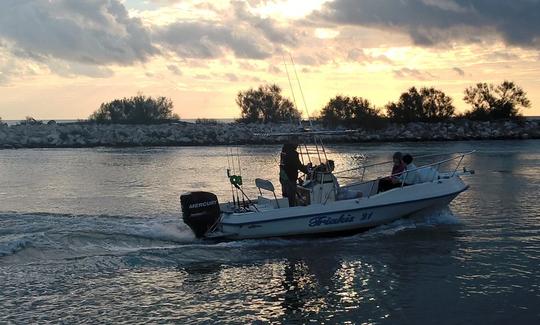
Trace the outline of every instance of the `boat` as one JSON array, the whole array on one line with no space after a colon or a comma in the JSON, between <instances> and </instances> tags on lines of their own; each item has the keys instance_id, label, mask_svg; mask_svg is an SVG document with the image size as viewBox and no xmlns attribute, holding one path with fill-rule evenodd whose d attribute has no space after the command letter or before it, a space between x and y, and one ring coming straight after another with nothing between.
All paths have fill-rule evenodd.
<instances>
[{"instance_id":1,"label":"boat","mask_svg":"<svg viewBox=\"0 0 540 325\"><path fill-rule=\"evenodd\" d=\"M243 189L241 175L234 175L227 169L233 195L233 201L225 203L219 203L217 196L210 192L201 191L184 193L180 198L184 223L190 227L197 238L214 239L242 239L297 236L320 236L353 234L406 217L423 210L446 206L469 187L461 178L475 173L462 167L463 158L475 152L446 154L447 158L406 171L402 176L403 182L395 188L383 192L379 191L380 176L365 181L365 176L370 169L383 164L391 164L391 162L364 165L340 172L334 172L333 161L327 158L325 148L321 141L316 140L323 132L313 132L307 136L313 138L315 145L310 148L305 144L300 146L299 153L303 160L313 162L317 156L319 161L301 180L297 187L298 199L301 203L297 206L289 207L288 198L277 197L275 186L268 180L260 178L254 180L259 193L257 197L249 198ZM408 185L404 183L407 174L427 170L428 178L414 184ZM354 170L359 177L348 184L340 186L337 179L344 172L349 172ZM295 135L306 136L306 133L300 133ZM235 158L231 156L234 165Z\"/></svg>"}]
</instances>

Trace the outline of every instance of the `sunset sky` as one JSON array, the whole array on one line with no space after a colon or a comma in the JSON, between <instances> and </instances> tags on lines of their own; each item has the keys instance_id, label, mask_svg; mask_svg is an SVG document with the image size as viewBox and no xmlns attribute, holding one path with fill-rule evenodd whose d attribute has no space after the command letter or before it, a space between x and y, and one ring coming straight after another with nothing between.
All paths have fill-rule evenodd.
<instances>
[{"instance_id":1,"label":"sunset sky","mask_svg":"<svg viewBox=\"0 0 540 325\"><path fill-rule=\"evenodd\" d=\"M284 62L290 63L289 54L294 60L309 112L316 113L335 95L361 96L382 107L412 86L433 86L451 95L459 112L470 108L462 101L464 89L478 82L499 83L505 80L514 81L526 91L533 107L523 111L524 115L540 115L540 0L297 0L202 1L188 0L0 0L0 117L7 120L32 116L38 119L71 119L86 118L104 102L141 93L151 96L165 96L172 99L181 118L230 118L240 116L235 101L236 93L267 83L275 83L282 87L285 96L292 98ZM297 102L301 96L295 85Z\"/></svg>"}]
</instances>

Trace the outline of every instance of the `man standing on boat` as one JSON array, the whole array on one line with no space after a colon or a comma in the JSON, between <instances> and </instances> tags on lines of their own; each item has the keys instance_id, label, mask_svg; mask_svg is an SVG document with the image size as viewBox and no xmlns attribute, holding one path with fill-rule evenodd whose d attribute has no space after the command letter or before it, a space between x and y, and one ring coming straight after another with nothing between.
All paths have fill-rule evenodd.
<instances>
[{"instance_id":1,"label":"man standing on boat","mask_svg":"<svg viewBox=\"0 0 540 325\"><path fill-rule=\"evenodd\" d=\"M308 174L308 166L304 166L299 159L299 153L296 151L298 147L298 138L293 138L284 144L281 152L280 167L280 181L282 188L282 192L283 196L288 198L289 203L289 207L296 206L296 190L298 175L298 170Z\"/></svg>"}]
</instances>

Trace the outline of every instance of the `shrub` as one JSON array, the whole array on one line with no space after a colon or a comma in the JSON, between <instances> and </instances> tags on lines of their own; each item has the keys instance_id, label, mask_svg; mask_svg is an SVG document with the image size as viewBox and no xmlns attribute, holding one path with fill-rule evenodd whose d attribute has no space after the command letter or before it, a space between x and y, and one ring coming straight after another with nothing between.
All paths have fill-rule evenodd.
<instances>
[{"instance_id":1,"label":"shrub","mask_svg":"<svg viewBox=\"0 0 540 325\"><path fill-rule=\"evenodd\" d=\"M349 127L353 126L358 127L372 128L380 126L383 120L379 109L375 108L368 100L360 97L351 97L338 95L330 100L328 104L322 109L320 117L321 122L326 125L333 126L343 125Z\"/></svg>"},{"instance_id":2,"label":"shrub","mask_svg":"<svg viewBox=\"0 0 540 325\"><path fill-rule=\"evenodd\" d=\"M443 92L432 87L430 88L424 87L418 91L414 86L405 93L401 94L399 101L396 103L389 103L386 107L388 117L394 121L403 123L419 121L439 121L446 120L454 116L455 109L452 103L452 99Z\"/></svg>"},{"instance_id":3,"label":"shrub","mask_svg":"<svg viewBox=\"0 0 540 325\"><path fill-rule=\"evenodd\" d=\"M246 91L242 91L237 94L236 102L241 110L241 117L240 121L245 122L260 122L264 123L275 122L289 122L296 121L300 118L301 114L294 106L292 102L281 95L281 87L275 85L263 85L256 89L250 89Z\"/></svg>"},{"instance_id":4,"label":"shrub","mask_svg":"<svg viewBox=\"0 0 540 325\"><path fill-rule=\"evenodd\" d=\"M520 107L526 108L530 107L530 101L527 99L525 91L514 83L509 81L505 81L496 86L492 84L482 83L478 83L473 87L469 87L465 89L465 94L464 101L472 105L472 109L464 114L464 117L471 119L480 120L518 118L521 116Z\"/></svg>"},{"instance_id":5,"label":"shrub","mask_svg":"<svg viewBox=\"0 0 540 325\"><path fill-rule=\"evenodd\" d=\"M101 123L118 123L145 124L161 122L180 119L178 115L172 112L173 104L171 100L165 97L152 98L140 94L130 98L117 99L110 102L101 104L100 108L89 117L89 120Z\"/></svg>"}]
</instances>

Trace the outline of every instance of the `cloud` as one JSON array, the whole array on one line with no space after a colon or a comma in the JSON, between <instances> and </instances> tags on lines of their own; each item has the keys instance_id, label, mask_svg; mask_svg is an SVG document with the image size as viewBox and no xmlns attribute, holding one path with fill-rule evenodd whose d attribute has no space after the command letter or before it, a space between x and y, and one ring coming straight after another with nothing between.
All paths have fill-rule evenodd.
<instances>
[{"instance_id":1,"label":"cloud","mask_svg":"<svg viewBox=\"0 0 540 325\"><path fill-rule=\"evenodd\" d=\"M251 35L246 32L238 31L229 26L220 25L213 22L179 22L156 29L154 37L157 42L164 47L174 52L179 56L183 58L192 58L209 59L218 58L225 55L225 50L231 50L238 58L263 59L269 57L272 52L272 47L266 42L257 42L256 35Z\"/></svg>"},{"instance_id":2,"label":"cloud","mask_svg":"<svg viewBox=\"0 0 540 325\"><path fill-rule=\"evenodd\" d=\"M529 47L540 47L540 1L533 0L408 0L382 1L378 0L335 0L324 5L323 9L312 15L311 19L317 19L323 23L331 23L339 25L357 25L407 33L416 44L429 46L442 44L448 41L459 40L470 42L479 42L484 36L495 35L500 37L508 44Z\"/></svg>"},{"instance_id":3,"label":"cloud","mask_svg":"<svg viewBox=\"0 0 540 325\"><path fill-rule=\"evenodd\" d=\"M425 80L435 79L437 77L432 74L428 72L423 72L416 69L407 68L403 68L398 70L394 70L394 77L398 79L407 79L407 80L411 79L424 81Z\"/></svg>"},{"instance_id":4,"label":"cloud","mask_svg":"<svg viewBox=\"0 0 540 325\"><path fill-rule=\"evenodd\" d=\"M293 30L278 25L276 21L269 18L262 18L253 14L248 11L248 4L244 2L238 1L233 3L234 13L234 20L238 23L242 22L251 28L254 28L261 32L267 40L275 44L294 45L298 40Z\"/></svg>"},{"instance_id":5,"label":"cloud","mask_svg":"<svg viewBox=\"0 0 540 325\"><path fill-rule=\"evenodd\" d=\"M491 62L496 61L508 61L519 60L519 56L513 53L506 51L496 51L485 55L486 59Z\"/></svg>"},{"instance_id":6,"label":"cloud","mask_svg":"<svg viewBox=\"0 0 540 325\"><path fill-rule=\"evenodd\" d=\"M62 76L71 76L75 74L98 77L105 77L112 74L111 65L130 65L149 61L153 56L173 54L182 59L196 61L207 59L217 59L232 54L237 58L264 60L270 57L273 53L280 52L283 45L293 47L298 40L293 33L271 18L262 18L252 13L248 4L241 2L233 2L227 6L215 6L209 3L191 4L214 14L212 20L180 18L173 23L166 25L140 18L130 16L125 6L134 3L121 0L87 0L83 1L63 0L2 0L0 4L0 48L9 53L18 63L32 62L50 67L49 70ZM8 69L4 67L1 76L3 83L21 69ZM169 71L178 75L182 74L178 67L168 66ZM148 3L144 4L140 5L153 12L156 7ZM164 5L169 5L178 1L163 0L158 2Z\"/></svg>"},{"instance_id":7,"label":"cloud","mask_svg":"<svg viewBox=\"0 0 540 325\"><path fill-rule=\"evenodd\" d=\"M239 80L238 76L232 73L227 73L224 75L229 81L234 82L240 81Z\"/></svg>"},{"instance_id":8,"label":"cloud","mask_svg":"<svg viewBox=\"0 0 540 325\"><path fill-rule=\"evenodd\" d=\"M137 62L145 62L151 56L160 52L152 43L149 32L137 18L130 18L126 9L119 0L90 0L86 1L54 0L47 1L39 0L6 0L0 2L0 39L5 40L9 47L25 57L43 61L53 58L85 64L114 64L127 65Z\"/></svg>"},{"instance_id":9,"label":"cloud","mask_svg":"<svg viewBox=\"0 0 540 325\"><path fill-rule=\"evenodd\" d=\"M110 69L106 67L98 66L94 65L75 62L69 62L57 60L50 60L47 64L51 72L55 73L61 76L71 78L78 76L84 76L92 78L107 78L113 76L114 72Z\"/></svg>"},{"instance_id":10,"label":"cloud","mask_svg":"<svg viewBox=\"0 0 540 325\"><path fill-rule=\"evenodd\" d=\"M273 65L269 65L268 70L269 73L277 75L281 75L283 72L279 66Z\"/></svg>"},{"instance_id":11,"label":"cloud","mask_svg":"<svg viewBox=\"0 0 540 325\"><path fill-rule=\"evenodd\" d=\"M465 74L464 70L462 70L462 69L458 67L455 67L451 69L458 74L458 75L462 77L466 75Z\"/></svg>"},{"instance_id":12,"label":"cloud","mask_svg":"<svg viewBox=\"0 0 540 325\"><path fill-rule=\"evenodd\" d=\"M377 62L381 63L392 64L393 62L387 56L383 55L372 55L361 49L354 48L348 51L347 58L348 60L358 62L364 64L377 63Z\"/></svg>"},{"instance_id":13,"label":"cloud","mask_svg":"<svg viewBox=\"0 0 540 325\"><path fill-rule=\"evenodd\" d=\"M235 1L228 10L222 10L212 7L204 8L213 10L220 20L187 20L177 21L171 24L154 28L153 38L156 44L172 51L183 58L213 59L223 57L230 51L238 58L255 59L259 60L266 59L274 53L281 51L281 46L295 46L298 40L294 32L270 18L262 18L250 12L248 3Z\"/></svg>"},{"instance_id":14,"label":"cloud","mask_svg":"<svg viewBox=\"0 0 540 325\"><path fill-rule=\"evenodd\" d=\"M173 73L174 74L180 76L183 74L179 67L175 65L169 64L171 65L167 65L167 69Z\"/></svg>"}]
</instances>

